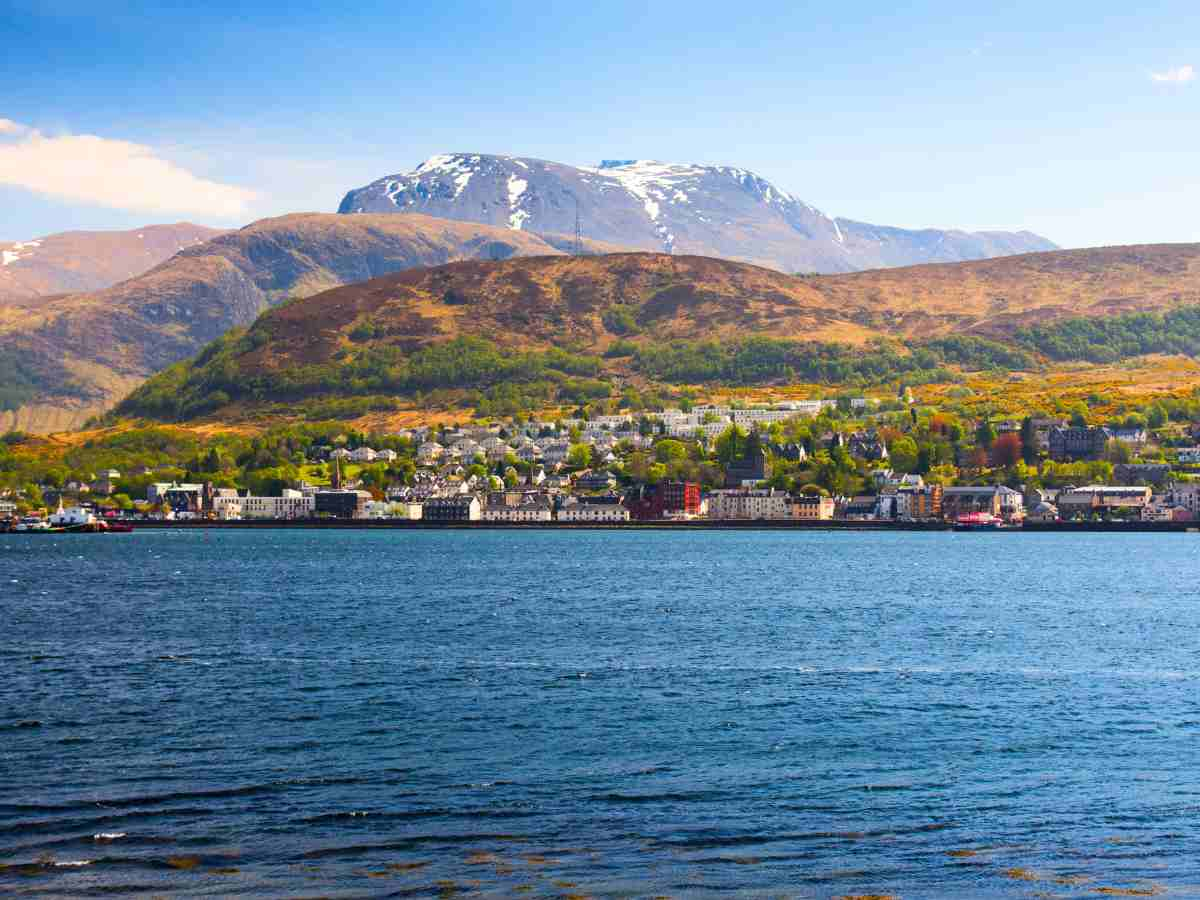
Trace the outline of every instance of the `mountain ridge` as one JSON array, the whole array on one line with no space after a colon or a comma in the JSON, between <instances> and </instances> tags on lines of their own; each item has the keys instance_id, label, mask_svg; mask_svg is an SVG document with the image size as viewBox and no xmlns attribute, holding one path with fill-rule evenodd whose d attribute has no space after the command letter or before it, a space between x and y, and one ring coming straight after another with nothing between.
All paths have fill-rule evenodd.
<instances>
[{"instance_id":1,"label":"mountain ridge","mask_svg":"<svg viewBox=\"0 0 1200 900\"><path fill-rule=\"evenodd\" d=\"M1200 245L1153 245L1095 251L1056 251L1001 259L842 275L798 277L727 259L634 252L591 257L541 256L455 263L405 271L325 292L270 310L247 331L232 333L208 346L200 357L159 374L118 407L118 413L188 419L225 409L240 417L293 412L320 416L399 408L418 402L422 392L450 389L436 402L504 404L517 395L532 402L606 396L616 383L654 390L657 383L696 384L734 373L740 384L787 383L814 377L831 384L854 378L957 377L938 366L1028 371L1042 360L1072 361L1166 352L1200 356ZM1027 296L999 305L993 292L1027 284ZM1123 315L1128 312L1166 314L1153 322ZM1080 341L1080 324L1105 323ZM1038 324L1063 326L1049 334L1028 330ZM1096 344L1114 340L1119 352ZM944 298L929 308L930 293Z\"/></svg>"},{"instance_id":2,"label":"mountain ridge","mask_svg":"<svg viewBox=\"0 0 1200 900\"><path fill-rule=\"evenodd\" d=\"M281 301L408 268L471 258L500 259L517 254L561 255L572 240L562 236L542 236L424 217L349 217L318 213L299 213L259 221L184 250L149 271L101 291L37 298L37 302L0 303L0 386L9 388L8 401L0 390L0 429L57 430L76 426L114 402L154 372L192 354L234 326L250 324L262 311ZM600 252L614 247L587 241L584 252Z\"/></svg>"},{"instance_id":3,"label":"mountain ridge","mask_svg":"<svg viewBox=\"0 0 1200 900\"><path fill-rule=\"evenodd\" d=\"M746 169L734 166L705 166L641 160L605 160L597 167L573 166L541 159L470 153L431 156L410 172L385 176L346 194L338 207L339 214L409 214L416 212L462 221L475 221L516 230L574 233L577 213L583 235L653 252L673 252L733 259L788 272L835 273L898 265L966 260L1013 253L1058 249L1053 243L1031 232L904 229L831 216Z\"/></svg>"},{"instance_id":4,"label":"mountain ridge","mask_svg":"<svg viewBox=\"0 0 1200 900\"><path fill-rule=\"evenodd\" d=\"M182 222L178 223L150 225L123 231L75 231L61 232L21 241L0 242L0 302L32 301L39 297L104 289L149 270L180 251L219 236L226 230Z\"/></svg>"}]
</instances>

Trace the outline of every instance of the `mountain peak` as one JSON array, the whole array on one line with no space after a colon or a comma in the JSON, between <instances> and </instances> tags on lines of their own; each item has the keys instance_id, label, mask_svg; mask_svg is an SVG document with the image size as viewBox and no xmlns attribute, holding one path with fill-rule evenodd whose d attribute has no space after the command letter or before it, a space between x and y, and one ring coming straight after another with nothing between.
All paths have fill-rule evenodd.
<instances>
[{"instance_id":1,"label":"mountain peak","mask_svg":"<svg viewBox=\"0 0 1200 900\"><path fill-rule=\"evenodd\" d=\"M345 195L339 213L417 213L540 233L573 234L577 219L584 237L652 251L680 252L746 261L786 271L835 272L920 263L957 261L1055 248L1048 240L1024 233L899 229L834 218L745 168L641 159L605 159L596 166L573 166L537 159L473 153L433 155L408 173L387 176Z\"/></svg>"}]
</instances>

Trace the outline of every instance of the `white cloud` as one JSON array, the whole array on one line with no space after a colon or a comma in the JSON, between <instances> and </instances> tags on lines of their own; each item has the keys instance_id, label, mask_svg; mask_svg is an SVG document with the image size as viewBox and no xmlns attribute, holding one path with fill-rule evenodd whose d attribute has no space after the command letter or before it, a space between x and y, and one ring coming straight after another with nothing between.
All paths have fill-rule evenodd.
<instances>
[{"instance_id":1,"label":"white cloud","mask_svg":"<svg viewBox=\"0 0 1200 900\"><path fill-rule=\"evenodd\" d=\"M1193 65L1181 65L1183 66L1173 67L1161 72L1152 72L1151 77L1153 81L1161 83L1174 83L1178 84L1187 83L1193 81L1196 75Z\"/></svg>"},{"instance_id":2,"label":"white cloud","mask_svg":"<svg viewBox=\"0 0 1200 900\"><path fill-rule=\"evenodd\" d=\"M91 135L46 136L39 131L7 119L0 119L0 183L79 202L125 210L164 213L187 213L230 219L242 216L255 196L251 190L206 180L157 155L153 147Z\"/></svg>"}]
</instances>

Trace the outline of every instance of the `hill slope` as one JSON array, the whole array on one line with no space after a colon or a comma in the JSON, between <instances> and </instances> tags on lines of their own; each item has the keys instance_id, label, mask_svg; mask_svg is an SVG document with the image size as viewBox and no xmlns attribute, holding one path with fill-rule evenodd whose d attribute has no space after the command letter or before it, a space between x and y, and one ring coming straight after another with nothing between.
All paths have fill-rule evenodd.
<instances>
[{"instance_id":1,"label":"hill slope","mask_svg":"<svg viewBox=\"0 0 1200 900\"><path fill-rule=\"evenodd\" d=\"M216 237L222 231L188 223L152 225L129 231L80 231L59 233L19 242L0 242L0 303L10 302L63 293L100 290L147 271L180 251Z\"/></svg>"},{"instance_id":2,"label":"hill slope","mask_svg":"<svg viewBox=\"0 0 1200 900\"><path fill-rule=\"evenodd\" d=\"M875 312L861 323L870 327L913 335L944 334L956 329L989 336L1004 336L1019 328L1075 317L1101 317L1200 304L1200 244L1159 244L1066 250L960 263L879 270L808 280L833 305L867 303Z\"/></svg>"},{"instance_id":3,"label":"hill slope","mask_svg":"<svg viewBox=\"0 0 1200 900\"><path fill-rule=\"evenodd\" d=\"M72 427L113 403L152 373L191 354L232 327L248 324L273 303L407 268L469 258L502 259L511 255L561 254L568 240L423 217L370 216L348 217L329 214L298 214L260 221L186 249L150 271L102 291L0 304L0 430L13 427L43 431ZM599 252L613 248L590 242L585 251Z\"/></svg>"},{"instance_id":4,"label":"hill slope","mask_svg":"<svg viewBox=\"0 0 1200 900\"><path fill-rule=\"evenodd\" d=\"M1200 352L1200 245L1049 253L1004 260L840 276L799 278L746 264L700 257L634 253L587 258L539 257L493 262L467 262L404 272L330 291L271 310L248 331L210 345L195 362L173 367L141 388L121 408L124 413L191 419L239 401L243 410L317 397L392 397L446 388L570 399L608 390L593 380L611 378L682 383L726 379L738 381L888 379L930 372L947 362L980 368L1026 368L1050 346L1052 359L1097 359L1096 342L1120 341L1121 353ZM925 352L863 351L862 344L882 338L902 338ZM1068 340L1018 330L1038 320L1061 322ZM1110 314L1131 310L1168 312L1166 319L1128 321ZM1092 334L1077 335L1079 321L1103 323ZM1001 292L1012 299L997 313Z\"/></svg>"},{"instance_id":5,"label":"hill slope","mask_svg":"<svg viewBox=\"0 0 1200 900\"><path fill-rule=\"evenodd\" d=\"M640 160L606 161L598 167L575 167L549 161L479 154L452 154L431 157L411 172L387 176L347 194L338 209L342 213L419 213L534 232L574 233L577 211L583 235L638 249L704 255L745 261L789 272L843 272L888 266L976 259L998 255L1055 249L1055 244L1028 232L970 232L932 229L908 230L833 218L752 173L736 167L671 164Z\"/></svg>"}]
</instances>

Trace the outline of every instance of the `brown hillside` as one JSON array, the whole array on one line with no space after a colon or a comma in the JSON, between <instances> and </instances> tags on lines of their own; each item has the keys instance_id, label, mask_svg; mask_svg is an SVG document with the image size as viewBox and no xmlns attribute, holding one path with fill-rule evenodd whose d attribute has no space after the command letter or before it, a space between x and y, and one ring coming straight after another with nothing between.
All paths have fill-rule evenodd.
<instances>
[{"instance_id":1,"label":"brown hillside","mask_svg":"<svg viewBox=\"0 0 1200 900\"><path fill-rule=\"evenodd\" d=\"M875 313L861 324L908 334L943 334L958 329L999 337L1019 327L1077 316L1105 316L1200 303L1200 244L1164 244L1055 251L952 264L937 264L808 279L810 284L826 297L831 306L866 304Z\"/></svg>"},{"instance_id":2,"label":"brown hillside","mask_svg":"<svg viewBox=\"0 0 1200 900\"><path fill-rule=\"evenodd\" d=\"M503 259L516 255L562 255L566 239L548 238L497 227L414 216L341 216L330 214L296 214L260 221L187 249L149 271L106 290L0 304L0 362L6 356L41 374L39 392L18 410L0 411L0 430L13 427L39 431L73 426L106 408L155 371L193 354L232 327L249 324L272 304L413 267L436 265L459 259ZM585 241L585 252L602 253L618 248Z\"/></svg>"},{"instance_id":3,"label":"brown hillside","mask_svg":"<svg viewBox=\"0 0 1200 900\"><path fill-rule=\"evenodd\" d=\"M152 225L128 231L83 231L65 232L20 242L0 242L0 303L31 301L38 297L73 292L100 290L149 270L177 253L218 236L223 231L187 223Z\"/></svg>"},{"instance_id":4,"label":"brown hillside","mask_svg":"<svg viewBox=\"0 0 1200 900\"><path fill-rule=\"evenodd\" d=\"M618 306L630 309L641 332L657 339L735 336L752 331L788 337L860 340L873 336L830 307L822 295L800 280L763 268L711 258L628 252L600 257L532 257L496 263L463 262L431 269L413 270L326 292L272 311L267 322L273 341L257 352L257 364L269 368L328 362L346 342L348 333L359 324L379 325L385 342L408 350L464 334L479 335L511 347L546 347L573 344L600 351L616 338L603 324L604 313Z\"/></svg>"},{"instance_id":5,"label":"brown hillside","mask_svg":"<svg viewBox=\"0 0 1200 900\"><path fill-rule=\"evenodd\" d=\"M618 336L604 319L616 311L633 323L641 340L756 335L864 343L874 337L923 338L958 332L1002 336L1018 326L1074 316L1100 316L1200 303L1200 245L1162 245L1051 252L965 263L941 264L833 276L796 277L753 266L701 257L638 253L573 258L537 235L495 227L416 216L307 214L266 220L182 253L144 275L100 293L46 299L35 309L0 308L0 363L6 351L69 375L92 396L80 401L51 385L15 416L0 414L0 426L62 427L106 406L154 371L187 356L235 325L244 325L282 299L304 297L270 312L271 341L245 360L254 369L324 361L351 344L350 331L368 325L375 341L407 350L463 334L480 335L509 346L575 346L599 353Z\"/></svg>"}]
</instances>

